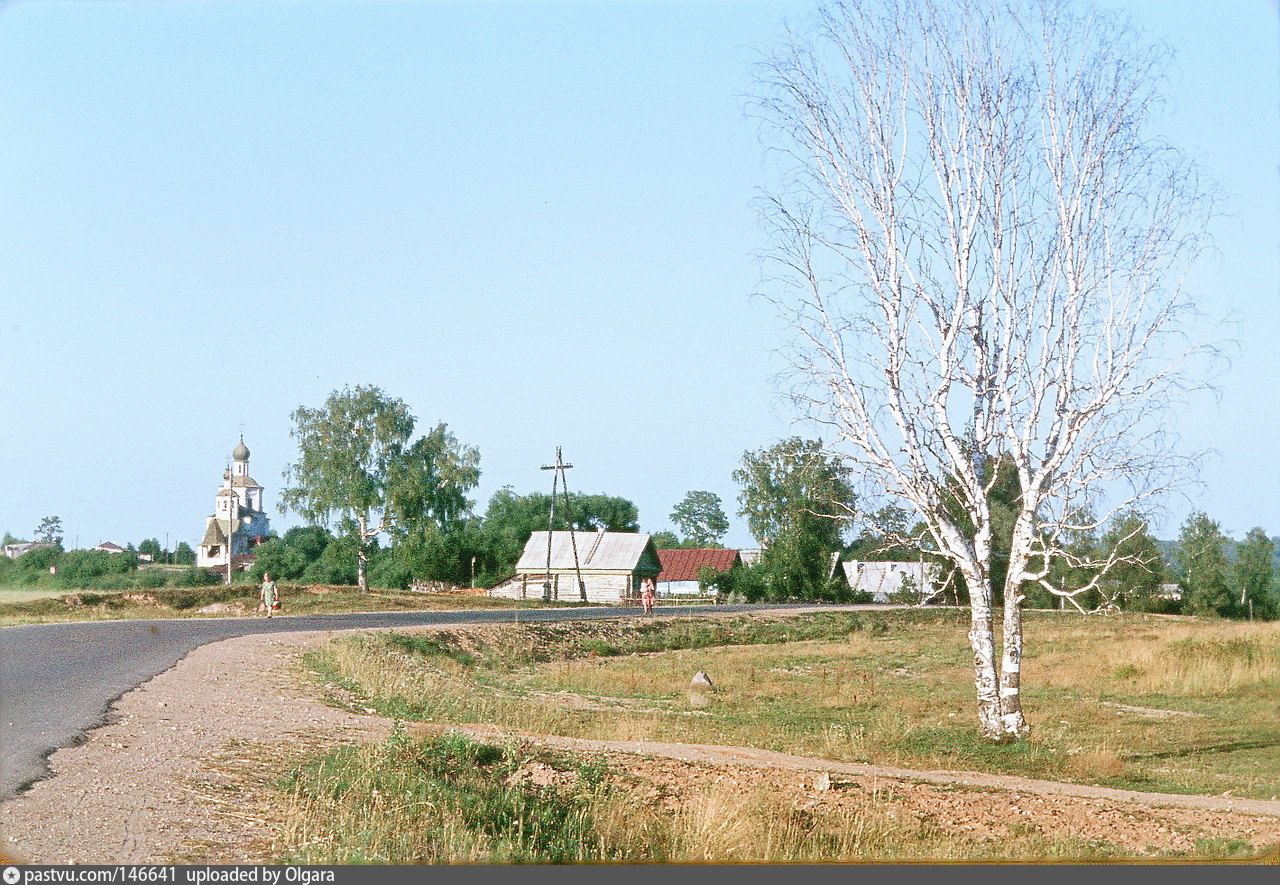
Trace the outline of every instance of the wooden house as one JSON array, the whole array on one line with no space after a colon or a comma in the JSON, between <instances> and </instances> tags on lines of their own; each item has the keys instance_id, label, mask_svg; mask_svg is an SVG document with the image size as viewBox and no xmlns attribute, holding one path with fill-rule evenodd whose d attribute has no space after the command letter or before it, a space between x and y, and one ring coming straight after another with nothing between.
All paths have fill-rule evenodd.
<instances>
[{"instance_id":1,"label":"wooden house","mask_svg":"<svg viewBox=\"0 0 1280 885\"><path fill-rule=\"evenodd\" d=\"M656 578L661 570L661 564L649 534L600 531L593 532L552 531L548 548L548 532L533 531L515 568L515 577L490 591L491 596L525 599L543 599L549 585L550 599L562 601L582 601L584 593L588 602L604 604L638 604L641 581L645 578Z\"/></svg>"}]
</instances>

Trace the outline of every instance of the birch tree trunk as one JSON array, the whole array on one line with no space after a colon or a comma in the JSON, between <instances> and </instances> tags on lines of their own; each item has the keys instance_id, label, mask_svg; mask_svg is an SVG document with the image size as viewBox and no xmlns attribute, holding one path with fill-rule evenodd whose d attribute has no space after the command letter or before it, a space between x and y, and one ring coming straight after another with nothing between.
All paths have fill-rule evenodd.
<instances>
[{"instance_id":1,"label":"birch tree trunk","mask_svg":"<svg viewBox=\"0 0 1280 885\"><path fill-rule=\"evenodd\" d=\"M367 571L368 552L366 546L371 536L368 527L368 518L366 514L361 513L357 515L358 528L357 547L357 579L358 591L363 594L368 592Z\"/></svg>"}]
</instances>

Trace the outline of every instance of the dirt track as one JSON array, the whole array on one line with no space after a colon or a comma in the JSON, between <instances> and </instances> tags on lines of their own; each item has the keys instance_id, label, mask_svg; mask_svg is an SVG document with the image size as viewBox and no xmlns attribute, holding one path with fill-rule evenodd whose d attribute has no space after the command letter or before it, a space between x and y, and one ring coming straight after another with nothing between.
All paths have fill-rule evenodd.
<instances>
[{"instance_id":1,"label":"dirt track","mask_svg":"<svg viewBox=\"0 0 1280 885\"><path fill-rule=\"evenodd\" d=\"M274 822L262 814L268 804L245 791L262 793L280 758L346 741L377 739L390 733L393 723L381 717L347 712L322 704L296 674L295 657L305 647L326 642L331 632L242 637L202 646L173 668L119 699L112 722L94 731L83 745L58 751L50 760L54 775L0 807L0 831L9 850L35 863L264 862L276 848ZM613 754L618 764L653 781L655 794L670 803L701 782L730 780L744 788L767 788L798 807L819 802L857 801L857 790L819 790L815 782L822 772L838 775L857 788L893 780L905 814L946 818L953 826L977 833L994 832L1015 819L1046 833L1106 841L1136 851L1189 851L1200 836L1240 838L1257 845L1280 845L1280 802L1220 797L1158 795L963 772L925 772L808 758L744 748L641 742L605 742L526 736L558 747ZM478 725L473 733L494 733Z\"/></svg>"}]
</instances>

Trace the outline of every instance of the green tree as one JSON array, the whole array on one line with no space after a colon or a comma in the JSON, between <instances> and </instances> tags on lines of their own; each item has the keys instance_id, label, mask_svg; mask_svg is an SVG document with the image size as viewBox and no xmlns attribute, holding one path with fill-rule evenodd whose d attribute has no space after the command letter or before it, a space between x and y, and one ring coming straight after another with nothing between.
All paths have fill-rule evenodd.
<instances>
[{"instance_id":1,"label":"green tree","mask_svg":"<svg viewBox=\"0 0 1280 885\"><path fill-rule=\"evenodd\" d=\"M729 522L722 508L720 496L708 491L690 491L673 510L670 516L671 521L680 529L688 546L697 548L706 547L720 547L719 541L729 529Z\"/></svg>"},{"instance_id":2,"label":"green tree","mask_svg":"<svg viewBox=\"0 0 1280 885\"><path fill-rule=\"evenodd\" d=\"M511 486L504 486L490 498L482 524L489 571L484 576L489 580L497 580L507 576L515 566L532 532L547 530L552 497L546 493L516 494ZM601 494L569 493L567 505L564 496L557 494L554 530L592 531L601 529L612 532L638 532L638 510L633 502L623 498Z\"/></svg>"},{"instance_id":3,"label":"green tree","mask_svg":"<svg viewBox=\"0 0 1280 885\"><path fill-rule=\"evenodd\" d=\"M185 541L179 541L175 546L172 558L175 564L184 565L194 565L196 559L194 549Z\"/></svg>"},{"instance_id":4,"label":"green tree","mask_svg":"<svg viewBox=\"0 0 1280 885\"><path fill-rule=\"evenodd\" d=\"M278 580L294 580L301 577L310 563L297 548L278 538L272 538L259 545L254 549L255 558L248 575L255 581L260 581L265 573Z\"/></svg>"},{"instance_id":5,"label":"green tree","mask_svg":"<svg viewBox=\"0 0 1280 885\"><path fill-rule=\"evenodd\" d=\"M328 530L320 526L304 526L291 528L285 532L282 540L285 544L299 552L306 562L310 563L316 560L321 556L333 537Z\"/></svg>"},{"instance_id":6,"label":"green tree","mask_svg":"<svg viewBox=\"0 0 1280 885\"><path fill-rule=\"evenodd\" d=\"M18 557L17 562L21 569L29 573L40 572L47 572L51 567L56 566L63 555L63 551L60 545L52 545L34 548Z\"/></svg>"},{"instance_id":7,"label":"green tree","mask_svg":"<svg viewBox=\"0 0 1280 885\"><path fill-rule=\"evenodd\" d=\"M1186 607L1191 613L1229 615L1236 609L1230 586L1231 569L1226 553L1227 539L1216 521L1210 520L1204 512L1197 511L1190 515L1181 528L1176 560L1182 572L1183 601Z\"/></svg>"},{"instance_id":8,"label":"green tree","mask_svg":"<svg viewBox=\"0 0 1280 885\"><path fill-rule=\"evenodd\" d=\"M1237 546L1237 555L1234 570L1234 582L1241 612L1264 618L1273 618L1280 614L1277 610L1277 597L1273 591L1274 577L1272 561L1276 545L1261 527L1253 527L1246 535L1244 541Z\"/></svg>"},{"instance_id":9,"label":"green tree","mask_svg":"<svg viewBox=\"0 0 1280 885\"><path fill-rule=\"evenodd\" d=\"M791 437L764 449L744 453L741 467L733 472L733 479L743 487L739 495L740 513L747 518L749 528L763 549L760 565L772 599L824 598L829 595L828 579L831 553L841 549L841 538L855 498L848 482L848 470L840 459L825 454L819 441Z\"/></svg>"},{"instance_id":10,"label":"green tree","mask_svg":"<svg viewBox=\"0 0 1280 885\"><path fill-rule=\"evenodd\" d=\"M454 518L468 506L464 494L478 482L478 452L458 444L442 423L417 442L410 443L416 421L403 401L388 397L376 386L355 386L332 392L321 409L300 407L291 415L295 425L291 433L299 443L299 459L284 472L288 485L281 494L281 509L292 509L317 524L326 525L335 519L354 542L355 578L361 592L368 590L367 567L377 535L391 531L402 537L427 525Z\"/></svg>"},{"instance_id":11,"label":"green tree","mask_svg":"<svg viewBox=\"0 0 1280 885\"><path fill-rule=\"evenodd\" d=\"M681 547L681 542L678 536L674 532L664 530L652 534L651 539L656 549L676 549Z\"/></svg>"},{"instance_id":12,"label":"green tree","mask_svg":"<svg viewBox=\"0 0 1280 885\"><path fill-rule=\"evenodd\" d=\"M137 553L143 555L150 555L153 562L161 562L164 558L164 552L157 538L149 538L140 542L137 548Z\"/></svg>"},{"instance_id":13,"label":"green tree","mask_svg":"<svg viewBox=\"0 0 1280 885\"><path fill-rule=\"evenodd\" d=\"M35 531L34 537L36 542L55 545L60 545L64 537L62 522L61 518L57 516L46 516L41 521Z\"/></svg>"},{"instance_id":14,"label":"green tree","mask_svg":"<svg viewBox=\"0 0 1280 885\"><path fill-rule=\"evenodd\" d=\"M1116 517L1101 539L1102 557L1108 564L1099 582L1106 596L1114 600L1122 607L1144 607L1158 595L1164 578L1164 565L1158 541L1150 534L1148 521L1137 511L1126 511Z\"/></svg>"}]
</instances>

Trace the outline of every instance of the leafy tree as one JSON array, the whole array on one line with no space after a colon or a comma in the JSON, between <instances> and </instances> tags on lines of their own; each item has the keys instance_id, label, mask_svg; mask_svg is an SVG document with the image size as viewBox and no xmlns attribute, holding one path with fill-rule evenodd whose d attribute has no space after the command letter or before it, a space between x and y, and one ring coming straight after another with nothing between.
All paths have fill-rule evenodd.
<instances>
[{"instance_id":1,"label":"leafy tree","mask_svg":"<svg viewBox=\"0 0 1280 885\"><path fill-rule=\"evenodd\" d=\"M72 587L81 587L86 586L95 579L110 575L122 575L136 570L137 559L135 554L126 553L115 553L93 550L73 550L62 554L57 563L57 573L60 583Z\"/></svg>"},{"instance_id":2,"label":"leafy tree","mask_svg":"<svg viewBox=\"0 0 1280 885\"><path fill-rule=\"evenodd\" d=\"M185 541L179 541L175 546L172 558L175 564L184 565L194 565L196 557L193 548Z\"/></svg>"},{"instance_id":3,"label":"leafy tree","mask_svg":"<svg viewBox=\"0 0 1280 885\"><path fill-rule=\"evenodd\" d=\"M1210 520L1204 512L1197 511L1190 515L1181 528L1176 558L1183 575L1182 582L1184 604L1190 612L1202 614L1216 614L1225 616L1233 613L1236 607L1230 586L1231 569L1226 553L1227 539L1216 521Z\"/></svg>"},{"instance_id":4,"label":"leafy tree","mask_svg":"<svg viewBox=\"0 0 1280 885\"><path fill-rule=\"evenodd\" d=\"M1241 613L1252 613L1254 617L1273 618L1280 615L1277 596L1274 592L1274 576L1272 564L1275 544L1261 527L1253 527L1246 535L1244 541L1237 546L1237 555L1234 570L1234 582L1238 596Z\"/></svg>"},{"instance_id":5,"label":"leafy tree","mask_svg":"<svg viewBox=\"0 0 1280 885\"><path fill-rule=\"evenodd\" d=\"M663 530L652 534L651 539L656 549L676 549L680 548L682 543L679 538L675 533Z\"/></svg>"},{"instance_id":6,"label":"leafy tree","mask_svg":"<svg viewBox=\"0 0 1280 885\"><path fill-rule=\"evenodd\" d=\"M310 563L303 555L299 549L278 538L271 538L259 545L254 549L255 558L248 575L255 581L260 581L265 573L278 580L294 580L302 576Z\"/></svg>"},{"instance_id":7,"label":"leafy tree","mask_svg":"<svg viewBox=\"0 0 1280 885\"><path fill-rule=\"evenodd\" d=\"M150 555L153 562L161 562L164 558L164 552L158 540L154 538L149 538L140 542L137 548L137 553L144 555Z\"/></svg>"},{"instance_id":8,"label":"leafy tree","mask_svg":"<svg viewBox=\"0 0 1280 885\"><path fill-rule=\"evenodd\" d=\"M509 574L518 560L532 532L546 530L551 506L551 495L542 493L516 494L511 486L504 486L491 497L485 513L482 525L491 571L485 575L490 579L499 579ZM623 498L601 494L569 493L567 505L563 495L557 495L554 530L594 531L600 529L612 532L638 532L638 510L634 503Z\"/></svg>"},{"instance_id":9,"label":"leafy tree","mask_svg":"<svg viewBox=\"0 0 1280 885\"><path fill-rule=\"evenodd\" d=\"M332 535L325 528L318 526L293 527L286 531L283 537L269 539L255 548L255 561L248 574L255 580L260 580L264 574L270 573L275 579L294 580L302 578L309 568L320 559L332 539Z\"/></svg>"},{"instance_id":10,"label":"leafy tree","mask_svg":"<svg viewBox=\"0 0 1280 885\"><path fill-rule=\"evenodd\" d=\"M673 510L670 516L671 520L682 532L689 547L698 548L720 546L719 542L728 530L729 522L722 509L720 496L708 491L690 491Z\"/></svg>"},{"instance_id":11,"label":"leafy tree","mask_svg":"<svg viewBox=\"0 0 1280 885\"><path fill-rule=\"evenodd\" d=\"M362 592L368 589L366 569L377 535L390 531L402 537L427 525L446 523L469 507L464 494L478 482L478 454L475 449L459 445L442 423L416 442L410 442L416 421L403 401L388 397L376 386L355 386L332 392L321 409L299 407L293 414L294 427L291 433L298 441L300 458L285 471L287 485L281 496L282 510L292 509L317 524L327 525L334 518L354 542L355 580Z\"/></svg>"},{"instance_id":12,"label":"leafy tree","mask_svg":"<svg viewBox=\"0 0 1280 885\"><path fill-rule=\"evenodd\" d=\"M21 543L26 543L21 539L17 538L10 533L6 531L3 537L3 545L6 546Z\"/></svg>"},{"instance_id":13,"label":"leafy tree","mask_svg":"<svg viewBox=\"0 0 1280 885\"><path fill-rule=\"evenodd\" d=\"M18 557L17 562L23 571L30 572L48 572L50 567L57 565L63 555L63 551L60 545L51 545L34 548Z\"/></svg>"},{"instance_id":14,"label":"leafy tree","mask_svg":"<svg viewBox=\"0 0 1280 885\"><path fill-rule=\"evenodd\" d=\"M282 538L283 543L298 551L305 561L309 563L318 559L333 537L328 530L320 526L304 526L291 528L287 530Z\"/></svg>"},{"instance_id":15,"label":"leafy tree","mask_svg":"<svg viewBox=\"0 0 1280 885\"><path fill-rule=\"evenodd\" d=\"M819 441L791 437L760 451L743 453L742 467L733 472L733 479L743 487L738 499L751 531L764 548L760 565L764 570L771 599L823 598L829 596L828 577L831 553L840 549L842 533L855 499L848 482L848 470L840 459L825 454Z\"/></svg>"},{"instance_id":16,"label":"leafy tree","mask_svg":"<svg viewBox=\"0 0 1280 885\"><path fill-rule=\"evenodd\" d=\"M474 579L478 585L495 570L479 519L473 517L467 520L456 520L447 527L432 527L396 544L381 555L373 573L374 584L387 587L407 587L415 580L438 581L460 586L467 586Z\"/></svg>"},{"instance_id":17,"label":"leafy tree","mask_svg":"<svg viewBox=\"0 0 1280 885\"><path fill-rule=\"evenodd\" d=\"M1158 595L1164 578L1163 557L1157 540L1150 534L1147 520L1137 511L1127 511L1117 517L1102 538L1103 557L1109 564L1099 581L1104 593L1123 607L1143 607Z\"/></svg>"},{"instance_id":18,"label":"leafy tree","mask_svg":"<svg viewBox=\"0 0 1280 885\"><path fill-rule=\"evenodd\" d=\"M61 544L64 537L61 517L55 516L46 516L41 521L35 531L34 537L37 542L55 545Z\"/></svg>"}]
</instances>

